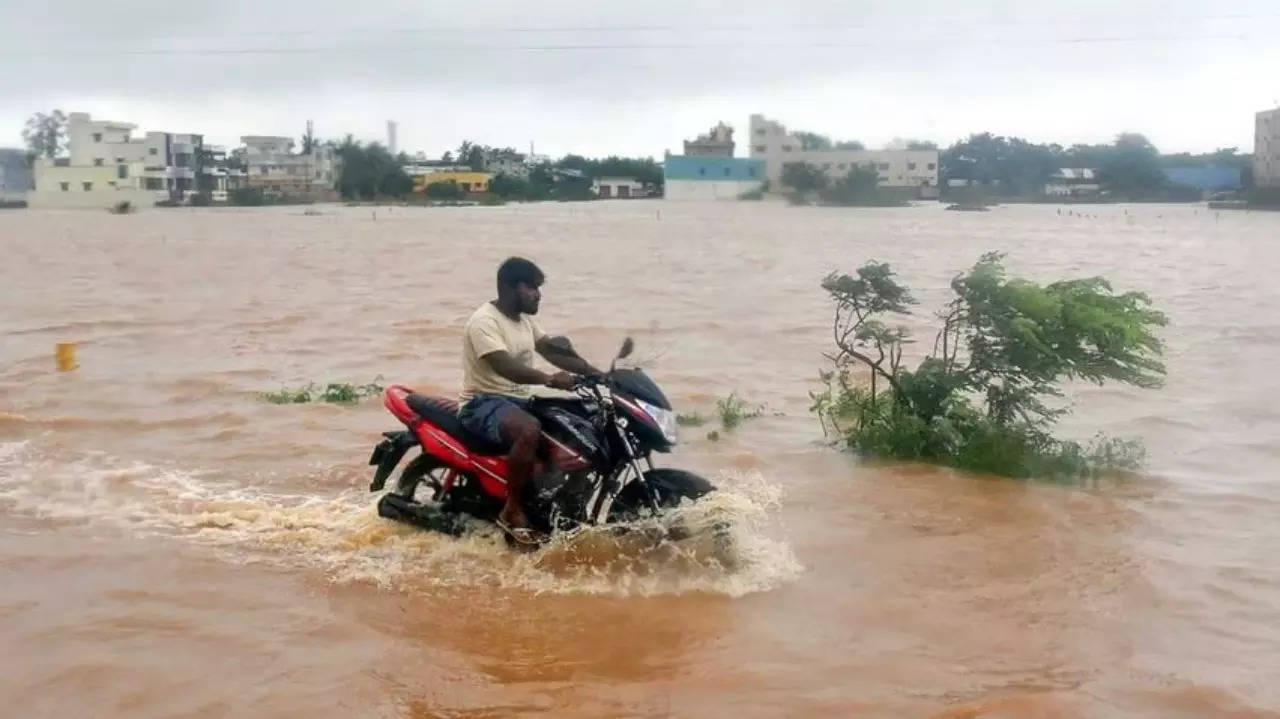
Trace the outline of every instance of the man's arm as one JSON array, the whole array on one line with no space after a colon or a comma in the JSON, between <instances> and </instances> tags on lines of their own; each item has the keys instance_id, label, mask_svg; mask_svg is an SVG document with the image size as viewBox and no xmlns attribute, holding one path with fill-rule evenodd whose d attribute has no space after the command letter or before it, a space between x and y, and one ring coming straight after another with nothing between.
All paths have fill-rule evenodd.
<instances>
[{"instance_id":1,"label":"man's arm","mask_svg":"<svg viewBox=\"0 0 1280 719\"><path fill-rule=\"evenodd\" d=\"M508 380L515 383L525 385L540 385L560 389L571 389L573 385L573 379L563 371L552 375L533 368L518 361L506 351L498 350L484 355L481 360L487 362L496 373Z\"/></svg>"},{"instance_id":2,"label":"man's arm","mask_svg":"<svg viewBox=\"0 0 1280 719\"><path fill-rule=\"evenodd\" d=\"M542 336L535 344L535 349L544 359L556 367L569 372L582 375L601 374L601 372L580 356L573 348L568 339L562 336Z\"/></svg>"}]
</instances>

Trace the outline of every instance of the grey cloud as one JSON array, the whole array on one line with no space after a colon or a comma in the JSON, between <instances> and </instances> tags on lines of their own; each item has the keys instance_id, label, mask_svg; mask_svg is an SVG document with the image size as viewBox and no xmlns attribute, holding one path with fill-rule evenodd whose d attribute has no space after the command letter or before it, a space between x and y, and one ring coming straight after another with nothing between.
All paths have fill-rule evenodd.
<instances>
[{"instance_id":1,"label":"grey cloud","mask_svg":"<svg viewBox=\"0 0 1280 719\"><path fill-rule=\"evenodd\" d=\"M736 4L654 0L643 5L593 2L485 3L234 1L196 6L155 1L109 4L65 0L6 10L6 24L20 29L0 54L7 71L0 74L0 122L10 123L50 101L69 107L80 97L130 100L153 107L190 107L204 100L239 106L245 124L286 116L299 97L311 100L307 112L323 116L327 126L365 128L380 124L362 113L414 113L401 118L412 141L415 122L437 135L449 132L448 124L430 114L447 108L459 125L494 126L492 116L518 108L531 133L558 135L557 126L579 124L573 113L611 113L595 132L612 130L625 139L575 136L592 147L659 147L702 127L653 127L664 116L682 119L689 107L758 108L826 132L885 137L934 126L938 139L1000 125L1033 137L1052 118L1046 107L1071 117L1088 134L1169 126L1171 139L1192 136L1172 124L1166 108L1196 104L1188 98L1151 98L1152 116L1145 127L1123 128L1105 118L1107 111L1123 117L1142 90L1171 76L1193 77L1211 67L1257 68L1278 57L1271 41L1280 28L1277 10L1268 2L1250 2L1226 9L1189 1L1123 4L1087 0L1075 3L879 3L815 2ZM1002 113L977 126L957 127L946 119L980 117L984 105ZM1072 98L1111 97L1115 107L1082 108ZM229 128L236 118L217 117L209 124ZM0 126L0 141L17 133ZM712 109L702 125L720 119Z\"/></svg>"}]
</instances>

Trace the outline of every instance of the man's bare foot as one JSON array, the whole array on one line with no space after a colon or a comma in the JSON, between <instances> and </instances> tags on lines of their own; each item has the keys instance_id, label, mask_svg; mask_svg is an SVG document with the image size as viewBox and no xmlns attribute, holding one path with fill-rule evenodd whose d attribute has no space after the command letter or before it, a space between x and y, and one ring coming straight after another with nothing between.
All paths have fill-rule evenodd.
<instances>
[{"instance_id":1,"label":"man's bare foot","mask_svg":"<svg viewBox=\"0 0 1280 719\"><path fill-rule=\"evenodd\" d=\"M529 522L521 507L513 501L508 500L498 515L498 519L507 526L513 528L523 528L528 527Z\"/></svg>"},{"instance_id":2,"label":"man's bare foot","mask_svg":"<svg viewBox=\"0 0 1280 719\"><path fill-rule=\"evenodd\" d=\"M536 548L548 540L547 536L529 527L527 518L522 511L517 507L513 509L509 505L504 507L495 521L497 525L507 536L509 543L513 543L528 549ZM515 519L510 519L513 515Z\"/></svg>"}]
</instances>

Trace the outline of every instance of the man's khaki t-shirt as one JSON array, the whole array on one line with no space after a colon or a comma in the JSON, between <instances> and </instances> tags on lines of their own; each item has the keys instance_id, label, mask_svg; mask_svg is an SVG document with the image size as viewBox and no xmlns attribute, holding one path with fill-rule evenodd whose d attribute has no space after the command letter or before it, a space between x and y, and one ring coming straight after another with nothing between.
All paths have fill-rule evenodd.
<instances>
[{"instance_id":1,"label":"man's khaki t-shirt","mask_svg":"<svg viewBox=\"0 0 1280 719\"><path fill-rule=\"evenodd\" d=\"M495 372L489 363L480 359L493 352L505 351L522 364L532 367L536 342L546 335L531 315L524 314L516 321L511 320L489 301L474 312L466 324L463 341L464 382L460 399L463 404L476 394L496 394L527 398L531 394L529 386L513 383Z\"/></svg>"}]
</instances>

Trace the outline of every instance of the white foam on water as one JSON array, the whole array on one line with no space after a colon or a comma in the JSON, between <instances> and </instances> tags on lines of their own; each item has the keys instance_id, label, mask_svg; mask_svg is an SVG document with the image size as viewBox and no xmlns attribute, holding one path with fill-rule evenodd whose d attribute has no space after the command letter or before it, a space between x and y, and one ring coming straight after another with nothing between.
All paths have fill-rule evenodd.
<instances>
[{"instance_id":1,"label":"white foam on water","mask_svg":"<svg viewBox=\"0 0 1280 719\"><path fill-rule=\"evenodd\" d=\"M713 480L721 490L656 518L633 523L623 533L612 527L587 529L571 535L558 535L541 551L525 554L509 549L500 533L488 524L474 521L465 536L454 538L384 519L375 514L376 495L349 488L329 497L274 493L188 471L171 470L94 453L56 461L41 457L27 442L0 443L0 509L54 520L111 524L141 534L160 533L211 546L232 560L316 567L336 582L370 582L385 587L476 585L548 593L582 593L639 596L701 592L738 596L769 590L798 576L802 568L775 523L782 487L759 473L724 473Z\"/></svg>"}]
</instances>

